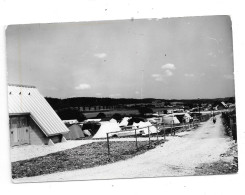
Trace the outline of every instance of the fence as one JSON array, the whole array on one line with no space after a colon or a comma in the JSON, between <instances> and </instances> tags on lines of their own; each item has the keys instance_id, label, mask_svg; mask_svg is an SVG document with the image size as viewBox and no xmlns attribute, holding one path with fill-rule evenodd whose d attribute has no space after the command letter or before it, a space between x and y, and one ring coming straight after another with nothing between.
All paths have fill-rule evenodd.
<instances>
[{"instance_id":1,"label":"fence","mask_svg":"<svg viewBox=\"0 0 245 195\"><path fill-rule=\"evenodd\" d=\"M235 142L237 142L237 136L236 119L236 114L233 112L223 112L221 116L222 116L223 125L225 126L225 130L227 135L232 137Z\"/></svg>"},{"instance_id":2,"label":"fence","mask_svg":"<svg viewBox=\"0 0 245 195\"><path fill-rule=\"evenodd\" d=\"M117 137L132 137L132 135L135 139L135 146L136 152L139 148L138 143L138 139L143 137L144 138L148 137L148 148L152 147L153 136L154 137L156 137L156 142L159 143L159 137L163 137L164 143L166 140L166 135L175 135L177 131L182 130L189 130L193 129L199 125L201 121L197 120L193 120L191 123L187 123L173 124L175 123L170 124L160 123L153 125L145 127L137 128L129 130L123 130L114 132L110 132L106 134L108 153L109 160L111 155L110 148L110 138ZM150 130L153 127L157 128L155 133ZM147 130L146 134L145 132L146 128ZM144 134L142 134L142 131L144 131Z\"/></svg>"}]
</instances>

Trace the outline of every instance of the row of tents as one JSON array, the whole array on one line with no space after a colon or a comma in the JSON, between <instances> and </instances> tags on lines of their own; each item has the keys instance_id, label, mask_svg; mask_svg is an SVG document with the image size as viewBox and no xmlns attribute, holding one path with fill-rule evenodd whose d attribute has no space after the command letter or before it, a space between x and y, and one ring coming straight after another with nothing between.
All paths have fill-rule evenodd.
<instances>
[{"instance_id":1,"label":"row of tents","mask_svg":"<svg viewBox=\"0 0 245 195\"><path fill-rule=\"evenodd\" d=\"M182 122L190 123L193 118L187 113L173 113L175 114L163 115L156 115L150 118L146 119L141 118L137 117L124 117L119 123L115 119L111 119L107 121L102 121L99 119L89 119L83 123L78 123L70 124L67 120L65 124L66 124L70 131L64 135L67 140L73 140L87 137L92 138L104 138L108 135L106 134L110 132L109 136L119 136L124 134L122 133L128 130L137 129L137 134L148 135L148 134L157 133L157 129L153 124L161 123L168 124L179 124ZM127 135L131 133L129 133L124 135Z\"/></svg>"}]
</instances>

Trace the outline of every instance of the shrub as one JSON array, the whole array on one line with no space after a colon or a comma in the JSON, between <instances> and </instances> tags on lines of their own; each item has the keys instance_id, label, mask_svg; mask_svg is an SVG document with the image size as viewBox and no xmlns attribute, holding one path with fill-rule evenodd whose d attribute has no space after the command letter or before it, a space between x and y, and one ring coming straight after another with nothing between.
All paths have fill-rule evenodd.
<instances>
[{"instance_id":1,"label":"shrub","mask_svg":"<svg viewBox=\"0 0 245 195\"><path fill-rule=\"evenodd\" d=\"M98 118L102 119L106 117L107 116L103 113L100 113L95 117Z\"/></svg>"}]
</instances>

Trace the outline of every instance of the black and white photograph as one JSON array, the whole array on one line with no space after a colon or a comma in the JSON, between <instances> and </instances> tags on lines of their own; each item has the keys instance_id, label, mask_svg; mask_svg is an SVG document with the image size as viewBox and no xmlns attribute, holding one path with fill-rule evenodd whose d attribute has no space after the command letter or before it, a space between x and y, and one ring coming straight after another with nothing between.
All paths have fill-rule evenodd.
<instances>
[{"instance_id":1,"label":"black and white photograph","mask_svg":"<svg viewBox=\"0 0 245 195\"><path fill-rule=\"evenodd\" d=\"M237 130L232 24L231 17L227 15L134 19L52 23L21 24L9 25L6 29L6 51L9 130L12 183L60 181L116 179L220 175L237 174L238 168Z\"/></svg>"}]
</instances>

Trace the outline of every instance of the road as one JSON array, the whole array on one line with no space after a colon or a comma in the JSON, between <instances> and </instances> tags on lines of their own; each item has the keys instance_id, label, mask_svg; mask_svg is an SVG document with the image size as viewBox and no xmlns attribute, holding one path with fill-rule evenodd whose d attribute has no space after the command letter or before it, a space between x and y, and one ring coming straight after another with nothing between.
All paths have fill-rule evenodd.
<instances>
[{"instance_id":1,"label":"road","mask_svg":"<svg viewBox=\"0 0 245 195\"><path fill-rule=\"evenodd\" d=\"M180 133L173 137L167 137L167 142L145 153L124 161L120 161L115 163L97 167L51 174L33 177L16 179L12 181L17 183L22 182L32 182L53 181L76 180L106 179L119 178L149 177L170 176L176 176L193 175L195 172L195 168L202 163L209 163L217 161L220 159L220 154L224 153L229 149L231 142L228 136L224 136L224 130L221 121L220 115L218 115L216 124L213 124L212 119L204 123L197 129L186 133Z\"/></svg>"}]
</instances>

